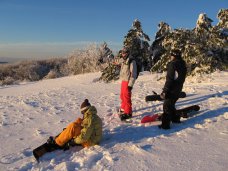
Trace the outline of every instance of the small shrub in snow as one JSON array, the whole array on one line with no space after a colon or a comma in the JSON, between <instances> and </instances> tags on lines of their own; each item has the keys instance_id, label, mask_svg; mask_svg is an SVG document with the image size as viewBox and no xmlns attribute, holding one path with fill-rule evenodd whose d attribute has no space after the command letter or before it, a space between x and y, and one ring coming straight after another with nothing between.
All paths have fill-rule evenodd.
<instances>
[{"instance_id":1,"label":"small shrub in snow","mask_svg":"<svg viewBox=\"0 0 228 171\"><path fill-rule=\"evenodd\" d=\"M6 77L4 80L0 81L0 85L10 85L14 83L16 81L11 77Z\"/></svg>"},{"instance_id":2,"label":"small shrub in snow","mask_svg":"<svg viewBox=\"0 0 228 171\"><path fill-rule=\"evenodd\" d=\"M54 70L52 70L43 78L47 79L51 79L58 78L58 73Z\"/></svg>"},{"instance_id":3,"label":"small shrub in snow","mask_svg":"<svg viewBox=\"0 0 228 171\"><path fill-rule=\"evenodd\" d=\"M7 77L11 78L16 81L22 81L26 80L31 81L37 81L44 78L46 76L50 77L51 78L55 76L55 77L64 76L66 73L65 68L66 62L67 64L67 59L63 59L55 58L57 59L52 59L37 61L23 61L19 63L14 64L10 64L1 66L0 71L0 81L4 83ZM55 71L55 74L51 73L50 73L51 69ZM11 82L7 80L8 84ZM13 83L12 80L11 83Z\"/></svg>"},{"instance_id":4,"label":"small shrub in snow","mask_svg":"<svg viewBox=\"0 0 228 171\"><path fill-rule=\"evenodd\" d=\"M101 53L100 49L96 44L92 44L87 47L87 48L80 50L76 50L72 52L69 56L68 61L68 65L65 67L68 67L70 73L74 75L84 73L86 73L99 71L107 64L98 65L98 61L100 57Z\"/></svg>"}]
</instances>

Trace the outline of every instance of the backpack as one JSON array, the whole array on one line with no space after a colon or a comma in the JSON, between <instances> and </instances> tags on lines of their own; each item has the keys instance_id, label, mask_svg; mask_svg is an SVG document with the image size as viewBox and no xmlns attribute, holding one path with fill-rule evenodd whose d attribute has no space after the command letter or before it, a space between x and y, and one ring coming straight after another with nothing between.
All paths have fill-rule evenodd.
<instances>
[{"instance_id":1,"label":"backpack","mask_svg":"<svg viewBox=\"0 0 228 171\"><path fill-rule=\"evenodd\" d=\"M134 57L135 58L130 58L129 60L129 64L134 60L135 60L137 69L137 73L136 80L138 78L139 74L142 70L143 66L142 64L142 60L140 58Z\"/></svg>"}]
</instances>

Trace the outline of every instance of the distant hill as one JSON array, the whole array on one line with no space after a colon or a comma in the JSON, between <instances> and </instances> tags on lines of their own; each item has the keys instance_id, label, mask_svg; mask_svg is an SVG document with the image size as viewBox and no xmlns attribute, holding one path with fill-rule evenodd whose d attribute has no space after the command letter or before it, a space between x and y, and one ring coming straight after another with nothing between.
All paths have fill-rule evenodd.
<instances>
[{"instance_id":1,"label":"distant hill","mask_svg":"<svg viewBox=\"0 0 228 171\"><path fill-rule=\"evenodd\" d=\"M0 64L13 63L15 63L21 61L26 60L26 58L22 58L8 57L0 57Z\"/></svg>"},{"instance_id":2,"label":"distant hill","mask_svg":"<svg viewBox=\"0 0 228 171\"><path fill-rule=\"evenodd\" d=\"M7 64L9 62L1 62L0 60L0 64Z\"/></svg>"}]
</instances>

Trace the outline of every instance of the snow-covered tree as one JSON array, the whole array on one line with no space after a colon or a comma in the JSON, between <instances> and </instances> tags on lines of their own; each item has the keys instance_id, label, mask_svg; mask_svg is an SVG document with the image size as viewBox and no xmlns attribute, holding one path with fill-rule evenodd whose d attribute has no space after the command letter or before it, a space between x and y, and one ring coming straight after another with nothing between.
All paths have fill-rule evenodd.
<instances>
[{"instance_id":1,"label":"snow-covered tree","mask_svg":"<svg viewBox=\"0 0 228 171\"><path fill-rule=\"evenodd\" d=\"M166 70L166 66L170 58L170 50L175 48L181 50L183 59L187 62L188 69L188 73L193 75L197 73L209 73L217 69L222 70L227 69L228 63L228 49L227 34L224 34L224 30L228 29L227 20L227 10L220 10L219 15L218 13L219 22L217 26L211 26L212 20L205 14L200 14L196 24L196 28L192 29L176 29L172 30L169 26L167 31L162 34L162 38L158 39L158 38L154 41L152 50L152 54L160 54L159 60L155 64L150 71L157 72L157 71L161 72ZM157 35L160 35L161 29L159 29Z\"/></svg>"},{"instance_id":2,"label":"snow-covered tree","mask_svg":"<svg viewBox=\"0 0 228 171\"><path fill-rule=\"evenodd\" d=\"M128 32L124 38L123 45L123 47L129 49L131 55L142 63L142 66L143 70L150 70L151 66L151 59L149 55L149 45L148 41L150 41L150 39L148 35L143 32L140 21L136 19L136 20L133 21L132 27ZM115 80L119 78L120 67L121 66L116 64L115 60L119 60L119 59L121 55L121 50L118 55L115 58L114 62L110 63L108 67L104 69L101 78L100 76L100 80L102 80L106 82L108 82L112 80Z\"/></svg>"},{"instance_id":3,"label":"snow-covered tree","mask_svg":"<svg viewBox=\"0 0 228 171\"><path fill-rule=\"evenodd\" d=\"M105 66L98 64L98 60L99 60L101 56L101 52L99 46L96 44L92 44L90 45L84 49L78 49L74 50L71 54L69 54L68 60L68 64L67 66L70 73L75 75L78 74L92 72L99 71Z\"/></svg>"}]
</instances>

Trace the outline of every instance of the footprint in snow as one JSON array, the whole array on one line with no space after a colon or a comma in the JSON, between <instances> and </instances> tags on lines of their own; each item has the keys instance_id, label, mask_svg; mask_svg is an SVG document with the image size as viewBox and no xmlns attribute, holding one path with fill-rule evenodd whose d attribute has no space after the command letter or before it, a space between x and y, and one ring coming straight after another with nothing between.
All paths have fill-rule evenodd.
<instances>
[{"instance_id":1,"label":"footprint in snow","mask_svg":"<svg viewBox=\"0 0 228 171\"><path fill-rule=\"evenodd\" d=\"M5 164L11 164L23 158L23 156L21 155L11 154L9 155L4 156L0 159L0 163Z\"/></svg>"},{"instance_id":2,"label":"footprint in snow","mask_svg":"<svg viewBox=\"0 0 228 171\"><path fill-rule=\"evenodd\" d=\"M36 130L35 131L36 136L37 135L40 135L47 134L43 131L38 129Z\"/></svg>"},{"instance_id":3,"label":"footprint in snow","mask_svg":"<svg viewBox=\"0 0 228 171\"><path fill-rule=\"evenodd\" d=\"M5 164L11 164L16 162L26 157L28 157L32 156L32 150L30 148L26 148L28 149L25 149L21 152L14 154L16 153L9 154L4 156L0 159L0 163Z\"/></svg>"},{"instance_id":4,"label":"footprint in snow","mask_svg":"<svg viewBox=\"0 0 228 171\"><path fill-rule=\"evenodd\" d=\"M39 107L39 103L34 101L29 101L31 102L27 101L24 101L24 100L20 103L33 107Z\"/></svg>"}]
</instances>

